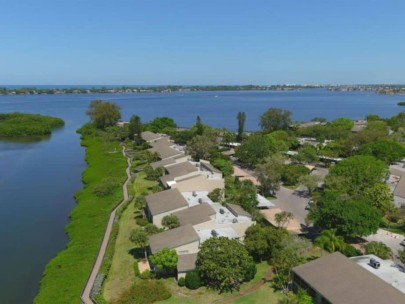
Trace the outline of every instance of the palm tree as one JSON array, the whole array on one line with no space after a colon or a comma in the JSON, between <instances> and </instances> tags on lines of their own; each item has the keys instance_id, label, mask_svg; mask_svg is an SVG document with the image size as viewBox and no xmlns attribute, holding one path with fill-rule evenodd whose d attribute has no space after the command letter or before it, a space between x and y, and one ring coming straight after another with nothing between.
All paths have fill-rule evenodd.
<instances>
[{"instance_id":1,"label":"palm tree","mask_svg":"<svg viewBox=\"0 0 405 304\"><path fill-rule=\"evenodd\" d=\"M340 251L344 250L344 249L346 245L344 241L343 237L339 236L336 235L336 229L331 229L329 230L323 230L319 236L315 239L315 245L319 247L323 250L330 252Z\"/></svg>"}]
</instances>

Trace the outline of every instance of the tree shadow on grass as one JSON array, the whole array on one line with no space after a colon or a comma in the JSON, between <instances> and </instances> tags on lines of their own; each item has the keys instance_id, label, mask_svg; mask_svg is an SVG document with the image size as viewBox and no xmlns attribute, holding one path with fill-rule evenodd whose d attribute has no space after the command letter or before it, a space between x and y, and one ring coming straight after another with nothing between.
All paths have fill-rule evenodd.
<instances>
[{"instance_id":1,"label":"tree shadow on grass","mask_svg":"<svg viewBox=\"0 0 405 304\"><path fill-rule=\"evenodd\" d=\"M145 258L145 252L144 248L136 247L131 249L127 252L131 255L136 259L141 259Z\"/></svg>"}]
</instances>

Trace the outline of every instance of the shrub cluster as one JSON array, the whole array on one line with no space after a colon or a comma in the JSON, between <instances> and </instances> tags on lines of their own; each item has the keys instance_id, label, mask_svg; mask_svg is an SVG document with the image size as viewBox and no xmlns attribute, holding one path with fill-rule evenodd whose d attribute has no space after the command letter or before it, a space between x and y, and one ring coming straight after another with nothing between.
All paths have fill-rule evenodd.
<instances>
[{"instance_id":1,"label":"shrub cluster","mask_svg":"<svg viewBox=\"0 0 405 304\"><path fill-rule=\"evenodd\" d=\"M106 178L105 178L98 184L94 187L93 192L96 196L100 197L109 195L115 192L116 190L116 188L119 183L117 179L116 178L108 177Z\"/></svg>"},{"instance_id":2,"label":"shrub cluster","mask_svg":"<svg viewBox=\"0 0 405 304\"><path fill-rule=\"evenodd\" d=\"M185 278L185 286L189 289L193 290L197 289L202 285L200 277L197 271L189 271L191 272L187 272Z\"/></svg>"},{"instance_id":3,"label":"shrub cluster","mask_svg":"<svg viewBox=\"0 0 405 304\"><path fill-rule=\"evenodd\" d=\"M117 300L112 303L117 304L126 304L130 303L149 304L168 299L172 296L162 281L154 280L143 280L138 282L120 296Z\"/></svg>"}]
</instances>

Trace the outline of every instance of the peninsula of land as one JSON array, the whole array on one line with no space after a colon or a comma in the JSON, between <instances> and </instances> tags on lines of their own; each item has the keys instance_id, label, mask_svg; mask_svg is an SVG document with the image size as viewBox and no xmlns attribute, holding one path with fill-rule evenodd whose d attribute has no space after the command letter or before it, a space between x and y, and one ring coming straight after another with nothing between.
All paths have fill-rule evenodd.
<instances>
[{"instance_id":1,"label":"peninsula of land","mask_svg":"<svg viewBox=\"0 0 405 304\"><path fill-rule=\"evenodd\" d=\"M37 114L29 114L14 112L16 113L0 113L0 137L22 137L43 136L51 134L52 130L63 126L64 122L62 119L54 117L41 115Z\"/></svg>"}]
</instances>

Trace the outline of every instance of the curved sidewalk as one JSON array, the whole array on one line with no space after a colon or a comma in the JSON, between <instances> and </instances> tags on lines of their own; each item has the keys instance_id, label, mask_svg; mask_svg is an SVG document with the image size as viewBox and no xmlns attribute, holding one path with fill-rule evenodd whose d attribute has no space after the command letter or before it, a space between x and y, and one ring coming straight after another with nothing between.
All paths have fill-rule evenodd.
<instances>
[{"instance_id":1,"label":"curved sidewalk","mask_svg":"<svg viewBox=\"0 0 405 304\"><path fill-rule=\"evenodd\" d=\"M91 272L81 296L82 303L87 304L94 304L90 296L91 291L100 268L108 245L117 209L128 200L129 196L128 195L128 191L127 186L130 181L131 177L130 173L131 163L129 158L125 154L125 147L123 147L122 154L127 158L127 162L128 166L126 170L127 175L127 179L123 185L123 193L124 197L122 201L114 207L110 215L109 219L99 251L97 257L93 266Z\"/></svg>"}]
</instances>

